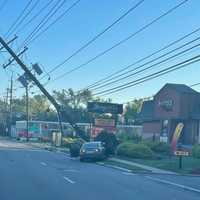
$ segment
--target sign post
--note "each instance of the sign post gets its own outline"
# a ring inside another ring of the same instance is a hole
[[[182,169],[182,155],[180,155],[179,158],[179,169]]]
[[[189,156],[189,152],[186,151],[182,149],[182,144],[178,144],[178,150],[175,151],[174,154],[179,157],[179,169],[182,169],[183,163],[183,156]]]

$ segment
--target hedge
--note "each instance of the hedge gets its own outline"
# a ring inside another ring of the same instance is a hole
[[[124,156],[132,158],[152,158],[153,156],[153,152],[147,145],[143,144],[136,144],[129,142],[123,142],[125,143],[121,143],[117,148],[117,155]]]
[[[157,153],[160,153],[168,155],[171,153],[171,148],[169,144],[162,142],[154,142],[151,146],[151,150]]]
[[[193,157],[198,158],[200,158],[200,145],[194,145],[192,149],[192,153]]]

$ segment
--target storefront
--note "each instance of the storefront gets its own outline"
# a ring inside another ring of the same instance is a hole
[[[173,134],[178,123],[182,122],[184,125],[184,127],[181,135],[180,142],[187,145],[193,144],[200,143],[200,93],[185,85],[181,84],[167,84],[154,96],[153,100],[148,101],[144,101],[139,117],[142,121],[143,125],[143,138],[158,137],[156,138],[166,137],[169,143],[171,140]]]

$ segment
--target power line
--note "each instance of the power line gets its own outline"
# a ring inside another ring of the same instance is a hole
[[[29,2],[27,3],[22,11],[17,18],[13,23],[13,25],[12,23],[5,35],[6,38],[10,32],[13,28],[14,26],[15,28],[15,26],[24,14],[28,8],[31,4],[33,0],[29,0],[31,1],[27,1]]]
[[[34,21],[38,16],[42,14],[42,12],[44,12],[51,4],[54,0],[51,0],[46,3],[48,4],[46,4],[40,9],[38,11],[32,18],[28,21],[19,29],[18,29],[17,33],[19,33],[20,32],[30,24],[33,22],[31,21]]]
[[[190,87],[194,87],[200,85],[200,82],[190,85]]]
[[[131,67],[135,66],[137,64],[141,63],[141,62],[146,60],[159,53],[178,43],[188,37],[198,32],[199,30],[200,32],[200,27],[191,32],[185,35],[170,43],[161,48],[146,56],[140,59],[135,62],[128,65],[129,66],[124,67],[117,71],[108,75],[105,77],[87,86],[85,89],[89,89],[95,87],[101,83],[107,82],[108,81],[112,78],[116,78],[118,76],[114,76],[116,75],[124,71],[125,71]]]
[[[10,32],[7,37],[8,37],[17,30],[24,21],[33,11],[37,6],[40,1],[41,0],[36,0],[36,1],[29,10],[24,16],[22,19],[21,17],[21,19]]]
[[[120,81],[133,76],[140,73],[152,68],[159,65],[163,63],[187,52],[192,50],[192,49],[196,48],[200,46],[200,43],[180,52],[158,62],[145,68],[133,73],[129,74],[129,73],[141,68],[155,61],[159,60],[159,59],[164,57],[174,52],[199,40],[200,40],[200,37],[197,37],[197,38],[182,45],[162,55],[147,62],[137,67],[122,74],[120,74],[114,78],[109,79],[106,83],[98,85],[97,86],[92,88],[92,90],[100,89],[101,88],[105,87],[109,85],[111,85]],[[120,78],[117,77],[122,77]],[[117,79],[115,80],[116,77]],[[125,75],[127,76],[124,76]]]
[[[115,87],[102,91],[99,92],[94,94],[95,95],[102,95],[100,94],[106,95],[114,93],[128,88],[153,79],[158,77],[169,73],[185,67],[200,61],[200,54],[198,55],[186,60],[179,63],[171,66],[164,69],[151,74],[138,79],[124,84],[119,86]]]
[[[67,75],[87,65],[95,60],[100,57],[104,55],[112,50],[117,47],[121,45],[129,40],[138,34],[152,25],[164,17],[171,13],[184,4],[189,0],[185,0],[183,1],[172,8],[170,9],[166,12],[161,15],[153,20],[152,21],[141,28],[127,37],[120,41],[116,43],[116,44],[100,53],[94,57],[82,64],[78,66],[73,68],[65,73],[61,75],[56,77],[53,81],[55,81],[62,78]],[[62,62],[51,70],[50,69],[50,74],[53,70],[54,71],[60,67],[66,62],[64,61]]]
[[[7,2],[7,0],[4,0],[0,5],[0,11],[4,8]]]
[[[33,30],[26,38],[23,43],[25,45],[37,34],[46,23],[48,23],[48,22],[57,12],[66,2],[66,0],[58,0],[56,3],[50,10],[43,18],[41,21]]]
[[[34,37],[30,40],[29,41],[27,45],[28,45],[33,42],[44,33],[55,24],[61,19],[74,7],[82,0],[78,0],[76,1],[68,8],[60,15],[51,23],[44,29]]]
[[[119,22],[129,14],[135,10],[138,6],[144,2],[144,0],[140,0],[137,4],[134,5],[129,9],[122,15],[118,18],[112,23],[109,25],[99,33],[96,35],[81,47],[73,53],[63,61],[59,64],[52,68],[49,72],[50,73],[51,73],[56,70],[71,59],[73,57],[79,53],[95,41],[106,32],[109,30],[115,25]]]

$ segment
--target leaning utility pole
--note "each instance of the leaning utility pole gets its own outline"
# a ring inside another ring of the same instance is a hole
[[[61,119],[60,106],[56,101],[43,86],[32,73],[28,68],[15,53],[8,45],[3,39],[4,38],[0,37],[0,42],[2,45],[8,52],[13,58],[20,66],[24,71],[27,76],[36,84],[43,93],[49,100],[54,106],[57,111],[59,124],[60,126],[60,130],[62,134],[63,132]],[[69,123],[72,125],[74,124],[70,121]]]
[[[67,113],[67,111],[57,103],[57,102],[43,86],[32,73],[28,68],[20,59],[15,53],[8,45],[3,39],[4,38],[0,37],[0,42],[2,45],[8,52],[13,58],[20,66],[24,71],[27,76],[35,83],[42,92],[54,106],[57,112],[58,118],[61,134],[63,134],[62,122],[61,115],[65,118],[80,137],[84,138],[85,136],[84,132],[78,127],[76,123],[74,123],[70,116],[70,113]]]
[[[10,97],[9,112],[9,136],[11,136],[12,126],[12,110],[13,96],[13,74],[12,72],[11,78],[10,93]]]

